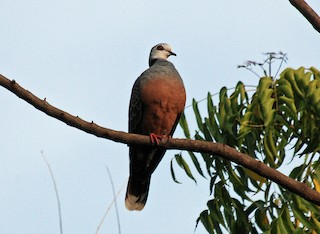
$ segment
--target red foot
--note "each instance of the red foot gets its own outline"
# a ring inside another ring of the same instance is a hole
[[[150,139],[152,143],[158,145],[160,144],[160,140],[162,141],[163,138],[167,139],[167,141],[173,137],[170,135],[169,136],[163,135],[158,135],[154,133],[151,133],[150,135]]]
[[[154,144],[159,145],[160,143],[159,139],[160,141],[162,138],[162,136],[161,135],[157,135],[154,133],[150,133],[150,139],[153,145]]]

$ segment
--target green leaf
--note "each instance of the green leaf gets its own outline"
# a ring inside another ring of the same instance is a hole
[[[306,227],[312,229],[314,229],[314,227],[312,227],[311,222],[310,222],[308,217],[305,216],[303,212],[298,209],[293,209],[293,213],[296,219],[297,219]]]
[[[234,206],[236,213],[237,218],[235,228],[236,226],[236,230],[242,230],[241,234],[242,233],[245,233],[249,231],[251,228],[250,222],[247,215],[246,214],[245,209],[244,211],[245,205],[241,203],[236,199],[233,198],[232,201],[232,205]]]
[[[266,96],[266,98],[262,99],[261,97],[261,109],[263,117],[264,124],[265,126],[269,126],[271,123],[272,122],[275,111],[273,107],[274,103],[275,103],[275,99],[270,97]]]
[[[282,208],[282,213],[281,218],[282,216],[283,224],[285,225],[286,229],[289,233],[291,233],[295,230],[295,226],[293,224],[291,220],[291,216],[288,208],[286,204],[284,204]]]
[[[244,101],[248,102],[248,99],[249,101],[248,95],[246,91],[245,86],[241,81],[239,81],[236,86],[236,91],[238,91],[240,96],[240,103],[243,103]]]
[[[171,159],[170,164],[170,169],[172,178],[174,181],[175,182],[181,184],[176,178],[173,167],[173,159]]]
[[[281,216],[280,215],[277,219],[276,225],[277,227],[276,226],[276,231],[275,233],[272,229],[271,233],[284,234],[291,234],[291,232],[288,232],[288,231],[284,224]]]
[[[272,132],[270,131],[268,132],[267,132],[263,140],[264,144],[264,152],[266,156],[266,160],[272,167],[276,167],[275,159],[277,156],[276,148],[275,143],[273,139]]]
[[[259,189],[260,188],[261,188],[262,185],[267,182],[267,179],[252,171],[250,169],[244,168],[244,170],[247,176],[248,176],[252,179],[256,181],[259,181],[260,183]]]
[[[220,90],[219,97],[219,115],[217,115],[220,124],[220,128],[225,126],[225,122],[227,118],[228,112],[227,108],[226,108],[228,105],[227,91],[226,87],[224,87]]]
[[[278,85],[279,85],[277,89],[277,92],[281,95],[283,95],[287,97],[287,98],[294,99],[294,95],[290,82],[284,79],[280,79],[279,81],[278,79]]]
[[[203,124],[203,133],[206,141],[208,141],[212,142],[213,140],[210,134],[209,127],[207,124],[208,121],[207,120],[206,122],[207,118],[205,118],[205,122]]]
[[[292,69],[288,69],[290,68],[284,70],[284,72],[279,76],[281,76],[280,79],[282,78],[287,80],[289,81],[295,95],[300,96],[298,97],[303,97],[303,93],[302,92],[298,86],[296,82],[295,77],[296,70]]]
[[[200,166],[200,164],[197,158],[193,152],[192,151],[188,151],[188,153],[192,161],[198,172],[202,177],[206,178],[204,175]]]
[[[310,69],[309,69],[313,74],[315,78],[316,80],[317,78],[320,79],[320,71],[314,67],[310,67]]]
[[[292,195],[293,204],[291,205],[293,213],[296,219],[300,221],[302,223],[304,227],[311,229],[318,230],[318,227],[316,223],[311,219],[310,218],[310,210],[314,210],[313,212],[318,211],[318,208],[314,207],[313,209],[309,206],[311,205],[312,206],[314,205],[309,202],[308,202],[301,198],[297,195]]]
[[[207,97],[207,109],[209,118],[210,118],[214,117],[216,110],[215,112],[214,105],[212,100],[212,96],[210,92],[208,92]]]
[[[317,87],[320,81],[318,80],[314,80],[310,82],[308,86],[307,92],[306,93],[306,97],[309,98],[314,95],[314,93],[317,89]]]
[[[221,132],[219,131],[221,130],[217,123],[215,118],[209,120],[208,118],[205,118],[205,123],[211,135],[212,135],[216,142],[223,143],[224,141],[224,137],[223,137]]]
[[[320,223],[319,218],[315,217],[314,213],[312,213],[311,216],[312,220],[314,223],[316,227],[316,229],[314,229],[320,231]]]
[[[262,231],[266,231],[269,230],[270,226],[268,218],[266,214],[266,210],[261,209],[257,209],[255,213],[255,219],[257,224]]]
[[[194,178],[190,169],[188,165],[185,161],[181,155],[176,155],[175,157],[176,161],[181,168],[184,169],[185,172],[189,178],[196,182],[195,178]]]
[[[205,141],[205,140],[201,135],[200,136],[198,131],[197,130],[194,136],[195,140]]]
[[[294,99],[289,98],[284,96],[280,96],[279,99],[280,103],[283,105],[285,105],[289,107],[294,116],[297,114],[297,110],[295,104]]]
[[[217,223],[222,225],[222,226],[226,227],[223,216],[221,212],[219,203],[218,199],[213,199],[208,201],[207,205],[210,211],[210,215],[212,220]]]
[[[198,107],[198,103],[197,103],[194,98],[192,101],[192,105],[193,109],[196,119],[197,124],[199,129],[200,129],[201,132],[203,132],[202,119],[202,118],[199,111]]]
[[[183,130],[184,134],[186,137],[186,138],[190,139],[191,137],[190,138],[190,133],[187,121],[185,115],[185,114],[186,113],[182,112],[179,122],[180,125]]]
[[[295,71],[295,79],[300,89],[303,90],[304,93],[306,89],[307,91],[308,85],[310,82],[310,78],[312,74],[313,73],[307,72],[305,74],[305,68],[301,67],[299,69]]]
[[[213,188],[215,184],[217,177],[217,175],[213,175],[215,176],[211,177],[210,182],[210,196],[212,194],[213,190]]]
[[[206,229],[210,234],[212,233],[213,234],[214,232],[214,226],[208,213],[208,210],[204,210],[200,215],[198,219],[202,220],[201,221],[201,222]]]
[[[296,180],[301,181],[301,177],[304,170],[305,170],[306,166],[304,163],[303,165],[301,165],[297,167],[294,168],[291,172],[289,176],[290,177],[294,179],[298,179]]]
[[[302,212],[308,213],[309,212],[309,208],[304,204],[303,205],[302,198],[300,196],[293,194],[291,195],[293,203],[292,204],[292,208],[298,210]]]
[[[305,147],[305,145],[300,139],[298,140],[297,141],[293,148],[294,148],[294,152],[293,155],[295,155],[301,150],[304,145]]]
[[[279,110],[281,114],[282,115],[276,115],[275,118],[277,120],[279,120],[279,117],[277,116],[281,116],[282,119],[286,119],[290,118],[296,122],[298,122],[298,118],[297,113],[294,113],[291,108],[287,105],[281,105],[279,106]],[[286,124],[286,126],[290,128],[290,122],[292,121],[288,121],[288,122],[284,120],[285,121],[281,121],[281,123]]]
[[[306,142],[307,146],[305,150],[299,155],[303,155],[308,153],[317,152],[320,148],[320,138],[319,136],[315,136],[315,137],[310,140],[312,141]]]
[[[263,77],[261,78],[260,78],[258,87],[257,88],[258,92],[263,93],[267,90],[271,88],[273,81],[273,79],[269,77]],[[265,95],[270,96],[271,93]]]
[[[220,179],[223,184],[226,184],[226,180],[224,175],[225,169],[223,163],[222,163],[220,158],[216,158],[215,160],[215,164],[216,172]]]

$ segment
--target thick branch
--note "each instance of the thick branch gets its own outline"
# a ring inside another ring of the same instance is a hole
[[[303,0],[289,0],[292,5],[308,20],[315,29],[316,30],[320,33],[320,18],[316,12]]]
[[[184,139],[169,139],[165,142],[160,142],[160,145],[169,149],[175,149],[209,153],[213,155],[217,155],[243,166],[251,170],[264,177],[273,181],[294,193],[299,195],[315,204],[320,205],[320,193],[312,189],[305,184],[286,176],[278,171],[255,159],[245,154],[239,152],[233,148],[223,144],[203,141]],[[9,90],[41,111],[52,117],[56,118],[69,125],[96,136],[127,144],[133,144],[150,145],[151,143],[148,136],[127,133],[113,130],[102,127],[92,122],[88,122],[83,120],[77,116],[74,116],[55,107],[49,104],[46,100],[42,100],[35,96],[30,92],[24,89],[15,82],[8,79],[1,75],[0,76],[0,85]]]

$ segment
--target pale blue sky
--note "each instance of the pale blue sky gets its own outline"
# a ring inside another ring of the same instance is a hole
[[[215,94],[222,86],[233,87],[240,80],[247,84],[257,84],[257,78],[243,69],[236,69],[237,65],[247,60],[262,60],[262,52],[281,51],[288,53],[289,60],[287,66],[293,67],[304,66],[319,66],[320,58],[319,35],[288,1],[271,0],[183,1],[146,1],[58,0],[54,1],[36,0],[0,0],[0,73],[12,79],[41,98],[47,98],[48,102],[70,113],[112,129],[126,131],[128,103],[133,82],[147,67],[150,48],[161,41],[171,44],[178,57],[169,58],[175,65],[184,80],[187,92],[187,104],[191,103],[192,98],[201,99],[206,97],[208,91]],[[126,183],[128,175],[128,146],[89,135],[45,115],[4,89],[0,87],[0,162],[0,232],[6,234],[31,233],[59,233],[59,229],[56,200],[50,176],[40,152],[43,151],[53,170],[60,194],[64,233],[94,233],[105,211],[113,199],[110,183],[105,166],[109,167],[117,191]],[[118,198],[118,204],[122,233],[127,234],[193,233],[196,219],[201,211],[206,208],[206,201],[210,199],[207,181],[199,177],[197,186],[177,169],[177,175],[182,184],[174,184],[170,174],[170,161],[176,151],[168,151],[153,177],[147,204],[143,212],[128,212],[124,206],[124,187]],[[113,206],[106,218],[100,233],[117,233],[116,213]],[[309,0],[315,10],[320,11],[320,1]],[[192,111],[188,109],[186,113],[192,123]],[[184,137],[179,128],[174,136]],[[196,233],[205,233],[201,224]]]

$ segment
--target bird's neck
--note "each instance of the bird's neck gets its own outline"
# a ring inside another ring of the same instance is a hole
[[[149,60],[149,67],[150,67],[156,63],[158,61],[168,61],[165,59],[157,58],[153,58]]]

